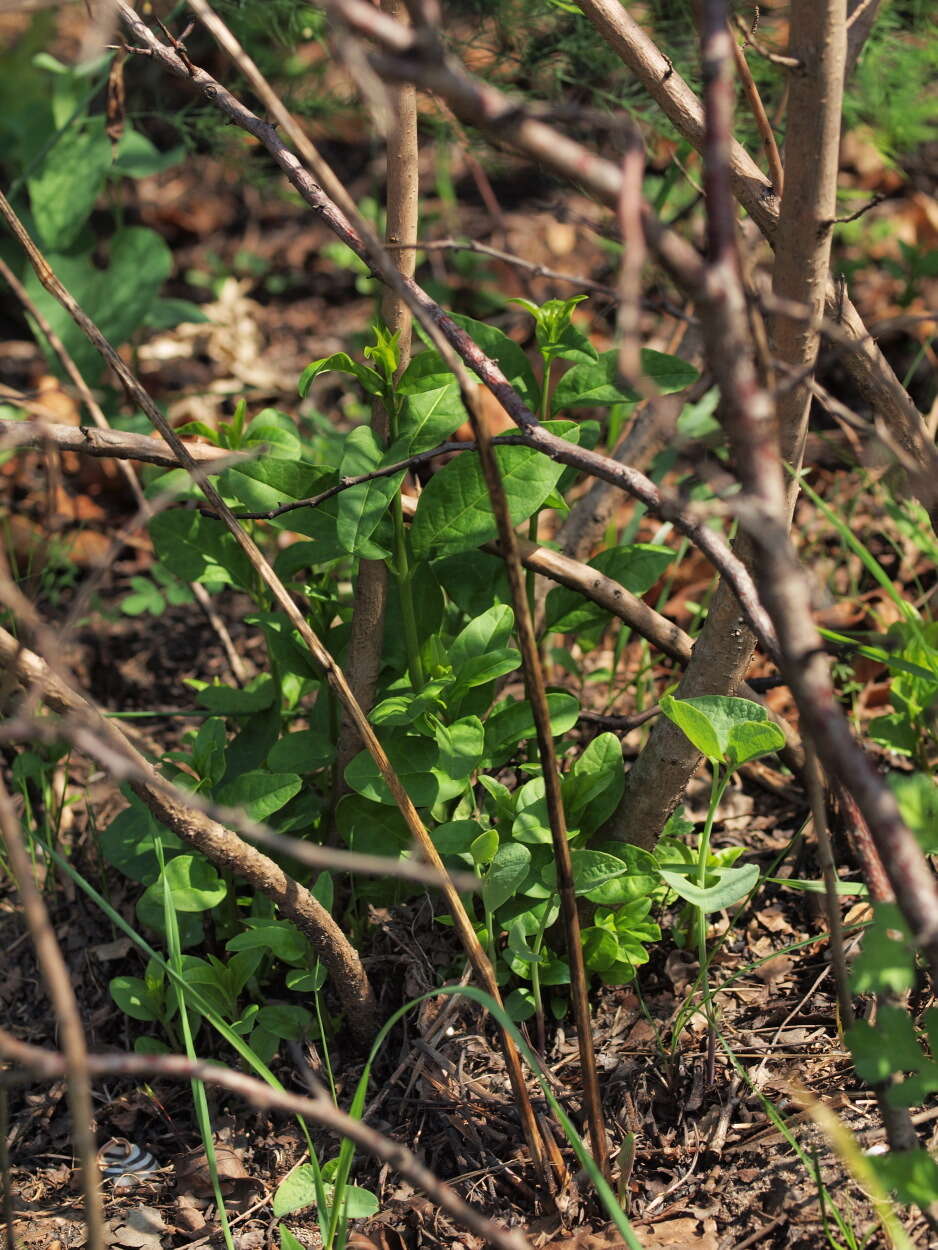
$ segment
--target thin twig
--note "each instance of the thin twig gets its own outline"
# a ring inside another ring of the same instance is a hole
[[[769,168],[769,173],[777,195],[782,196],[784,178],[783,169],[780,155],[772,126],[767,116],[761,96],[745,55],[734,38],[732,44],[735,66],[747,100],[761,138]]]
[[[89,1250],[104,1250],[103,1210],[94,1126],[94,1116],[86,1040],[70,975],[41,894],[33,878],[33,865],[23,842],[21,829],[9,794],[0,774],[0,830],[45,987],[53,1006],[63,1049],[63,1060],[72,1125],[72,1137],[79,1166],[84,1203]]]
[[[784,68],[793,70],[801,68],[801,62],[795,58],[774,52],[757,40],[753,31],[749,29],[738,15],[733,15],[734,24],[748,46],[752,47],[759,55],[771,63],[778,65]]]

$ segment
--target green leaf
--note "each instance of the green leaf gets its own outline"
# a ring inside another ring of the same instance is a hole
[[[594,926],[582,929],[581,938],[586,966],[590,971],[602,973],[610,971],[619,960],[619,944],[618,937],[608,929]]]
[[[135,226],[118,230],[110,240],[107,266],[102,268],[95,264],[91,254],[50,254],[47,259],[54,272],[114,347],[126,342],[143,322],[163,283],[172,271],[172,253],[156,231]],[[97,381],[104,368],[101,358],[67,312],[30,271],[25,281],[27,290],[88,380]],[[45,345],[43,349],[56,370],[61,367]]]
[[[35,223],[46,249],[55,252],[66,249],[74,241],[93,209],[112,159],[110,142],[105,133],[105,123],[102,117],[87,119],[83,127],[73,125],[67,134],[47,152],[37,172],[26,180]]]
[[[621,743],[614,733],[605,733],[597,736],[580,756],[563,780],[564,807],[571,825],[577,825],[583,833],[591,833],[601,826],[616,807],[624,788],[625,774]]]
[[[682,700],[666,694],[660,701],[661,711],[679,727],[694,746],[713,763],[726,764],[735,769],[745,762],[781,748],[785,741],[782,730],[772,723],[765,708],[748,700],[727,696],[705,696]]]
[[[625,862],[629,868],[627,873],[611,879],[588,891],[586,895],[590,902],[607,906],[615,906],[617,925],[621,930],[628,916],[632,915],[631,909],[637,905],[644,908],[642,919],[650,908],[651,895],[659,885],[659,873],[657,864],[653,856],[640,848],[620,843],[611,843],[594,849],[604,850]]]
[[[289,773],[273,773],[257,770],[241,775],[221,788],[217,794],[217,801],[224,805],[244,809],[253,820],[263,821],[286,805],[301,790],[302,782],[299,776]]]
[[[260,950],[272,953],[285,962],[292,964],[308,964],[312,955],[310,945],[291,922],[279,920],[270,920],[260,923],[229,939],[225,946],[228,951],[238,951]]]
[[[383,736],[384,745],[393,767],[416,807],[431,807],[437,800],[440,788],[438,777],[433,771],[439,758],[439,749],[436,743],[427,738],[390,731]],[[345,780],[351,788],[372,802],[394,804],[394,800],[373,759],[367,751],[361,751],[348,765],[345,772]]]
[[[869,724],[868,733],[871,740],[899,754],[910,756],[914,756],[918,747],[918,735],[906,712],[894,712],[873,718]]]
[[[426,557],[464,551],[492,540],[498,532],[478,456],[467,453],[451,461],[432,477],[421,495],[411,529],[411,536],[415,555]],[[512,524],[516,525],[531,516],[543,503],[563,474],[564,466],[533,449],[513,446],[499,446],[494,451],[501,471]],[[576,427],[568,423],[548,423],[546,429],[575,441]]]
[[[227,737],[223,720],[215,717],[205,719],[197,734],[192,752],[192,765],[198,777],[212,785],[217,784],[224,775]]]
[[[179,144],[162,152],[144,135],[127,124],[118,143],[114,157],[112,173],[136,179],[147,177],[164,171],[179,163],[185,158],[186,152],[185,145]]]
[[[927,1060],[919,1044],[911,1018],[906,1010],[888,1005],[880,1005],[875,1026],[866,1021],[858,1021],[844,1032],[844,1038],[853,1056],[856,1071],[863,1080],[875,1084],[885,1081],[894,1073],[917,1072]]]
[[[500,330],[495,327],[463,315],[451,314],[453,321],[467,332],[482,352],[497,362],[508,381],[520,394],[531,410],[536,412],[539,406],[540,390],[525,352],[511,339]]]
[[[110,993],[120,1010],[133,1019],[148,1022],[160,1019],[159,1004],[143,979],[129,976],[119,976],[112,979],[109,984]]]
[[[166,602],[163,595],[151,578],[135,576],[130,579],[130,583],[133,589],[133,593],[127,595],[120,601],[120,609],[125,614],[133,616],[149,613],[155,616],[161,616],[166,606]]]
[[[451,726],[437,725],[435,737],[439,750],[435,771],[440,780],[441,786],[440,799],[450,797],[446,781],[452,781],[460,783],[455,793],[459,792],[462,785],[479,766],[483,757],[485,738],[484,727],[478,717],[468,716],[456,721]]]
[[[289,414],[273,408],[267,408],[262,410],[250,421],[240,441],[240,446],[246,449],[264,446],[268,457],[296,459],[300,456],[302,447],[294,420]]]
[[[458,386],[451,374],[446,385],[406,396],[402,408],[399,429],[399,438],[405,445],[404,455],[412,455],[431,449],[444,441],[467,420],[467,414],[461,401]]]
[[[260,1007],[257,1018],[259,1025],[274,1035],[285,1040],[299,1041],[310,1032],[313,1024],[313,1017],[309,1011],[297,1005],[287,1004],[275,1004]]]
[[[900,994],[914,986],[916,979],[916,960],[907,925],[896,904],[876,903],[874,907],[874,920],[864,934],[860,951],[850,967],[850,984],[853,993]],[[898,937],[890,936],[893,931],[899,933]]]
[[[512,648],[503,648],[470,659],[459,667],[454,685],[449,697],[455,702],[468,690],[485,684],[518,669],[521,662],[520,652]]]
[[[505,647],[510,640],[514,626],[514,612],[507,604],[496,604],[467,624],[448,649],[448,660],[456,673],[469,660],[488,655],[492,651]]]
[[[396,390],[399,395],[413,395],[438,390],[457,383],[453,373],[443,362],[439,354],[434,350],[423,350],[414,356],[396,384]],[[464,413],[463,420],[468,419]]]
[[[618,403],[633,403],[639,401],[640,395],[628,386],[621,385],[618,380],[618,350],[612,349],[601,354],[595,362],[576,365],[565,374],[556,387],[552,403],[552,412],[557,413],[571,407],[594,406],[607,406]],[[641,358],[643,375],[652,381],[661,393],[666,394],[681,390],[693,383],[699,375],[694,367],[681,359],[647,349],[642,349]]]
[[[288,1174],[280,1184],[275,1192],[273,1202],[273,1214],[279,1217],[315,1204],[317,1200],[316,1193],[316,1173],[312,1164],[304,1163]]]
[[[629,872],[629,865],[624,860],[606,852],[578,848],[571,851],[576,895],[584,895]],[[544,883],[556,889],[556,865],[551,861],[542,875]]]
[[[206,685],[196,691],[196,701],[202,706],[220,715],[233,716],[249,715],[263,711],[272,706],[278,693],[271,675],[264,673],[252,678],[246,687],[242,688],[220,684]]]
[[[738,867],[721,869],[709,875],[716,877],[716,881],[705,888],[691,882],[683,873],[660,869],[660,876],[679,896],[705,912],[720,911],[747,895],[759,879],[759,868],[755,863]]]
[[[907,773],[891,772],[886,779],[896,799],[904,822],[915,834],[925,854],[938,853],[938,786],[933,778],[921,772]]]
[[[546,801],[546,789],[543,777],[535,777],[523,785],[517,795],[512,826],[512,838],[522,843],[534,845],[551,845],[552,838]]]
[[[472,845],[484,831],[482,826],[478,821],[471,819],[463,819],[444,823],[436,827],[430,834],[432,842],[441,855],[458,855],[470,853]]]
[[[178,298],[161,297],[154,299],[144,318],[144,325],[149,329],[160,332],[173,329],[182,324],[201,324],[208,323],[209,319],[200,306],[189,300]]]
[[[328,765],[335,758],[336,746],[331,736],[324,727],[319,727],[286,734],[272,748],[267,758],[268,765],[274,771],[301,774],[309,773]]]
[[[476,866],[483,866],[491,863],[496,856],[499,846],[499,835],[496,829],[490,828],[482,831],[473,841],[469,849],[470,854]]]
[[[536,1005],[531,991],[524,988],[517,988],[510,993],[505,1000],[504,1006],[511,1019],[517,1022],[522,1022],[531,1018],[536,1013]]]
[[[338,496],[337,513],[337,535],[348,554],[356,554],[371,536],[386,513],[391,500],[399,488],[404,476],[403,471],[390,477],[374,479],[345,490]],[[340,470],[340,478],[356,477],[371,472],[383,463],[394,464],[407,454],[406,446],[401,439],[385,454],[371,429],[366,426],[358,426],[346,436]]]
[[[99,836],[98,843],[102,854],[107,862],[132,880],[148,886],[158,878],[159,870],[154,844],[157,837],[161,840],[165,851],[180,849],[184,845],[177,836],[161,826],[141,801],[133,796],[129,807],[119,813]]]
[[[279,1226],[280,1250],[305,1250],[305,1248],[286,1225]]]
[[[520,741],[534,737],[535,729],[532,709],[528,701],[503,703],[491,713],[485,725],[485,756],[488,763],[494,765],[502,764],[514,753]],[[572,695],[566,692],[549,692],[547,698],[552,734],[558,736],[567,732],[576,724],[580,709],[579,701]]]
[[[482,895],[486,908],[493,912],[514,895],[521,884],[527,876],[531,860],[531,853],[527,846],[516,843],[507,843],[499,848],[490,866],[483,882]]]
[[[310,364],[303,370],[298,383],[299,396],[306,397],[313,380],[321,374],[330,371],[338,371],[355,377],[369,395],[379,396],[383,394],[384,384],[379,374],[374,370],[354,360],[346,352],[338,352]]]
[[[220,475],[218,483],[221,493],[230,501],[247,510],[261,512],[271,511],[285,504],[314,496],[334,484],[336,477],[334,470],[292,459],[265,456],[259,459],[246,460],[227,469]],[[298,518],[306,516],[310,510],[296,509],[268,522],[280,528],[293,529]]]
[[[866,1158],[884,1187],[895,1194],[900,1202],[926,1209],[938,1199],[938,1162],[923,1148],[903,1151],[890,1150],[888,1154],[867,1154]]]
[[[152,518],[148,527],[158,555],[164,565],[183,581],[234,585],[242,589],[251,589],[253,572],[247,557],[221,522],[193,511],[174,509],[165,511]]]
[[[361,853],[383,855],[398,858],[411,847],[412,837],[399,808],[368,800],[357,794],[347,794],[340,800],[336,812],[336,823],[338,830],[350,849]]]
[[[218,906],[227,894],[229,888],[213,864],[199,854],[182,854],[168,860],[160,877],[148,890],[161,897],[164,881],[171,894],[173,907],[180,912],[201,912]]]
[[[634,544],[608,549],[589,561],[589,567],[620,584],[637,596],[645,595],[655,584],[675,557],[674,551],[664,546],[649,544]],[[606,620],[609,614],[603,607],[584,599],[583,595],[566,587],[556,587],[548,593],[545,605],[545,628],[558,632],[573,632]]]

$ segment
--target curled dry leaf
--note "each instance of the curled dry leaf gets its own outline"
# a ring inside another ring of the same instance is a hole
[[[170,1231],[158,1209],[146,1206],[140,1206],[115,1219],[110,1220],[106,1225],[107,1245],[115,1250],[163,1250],[162,1234]]]

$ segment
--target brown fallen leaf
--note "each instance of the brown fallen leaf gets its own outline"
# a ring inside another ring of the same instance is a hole
[[[163,1250],[163,1242],[160,1234],[170,1231],[158,1209],[146,1206],[140,1206],[107,1222],[106,1245],[117,1250]]]

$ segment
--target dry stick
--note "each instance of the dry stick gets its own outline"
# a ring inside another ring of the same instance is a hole
[[[736,40],[732,39],[734,64],[760,135],[768,164],[772,183],[777,195],[781,196],[783,192],[784,176],[781,159],[772,126],[767,116],[761,96],[744,52]]]
[[[341,1138],[348,1138],[360,1148],[391,1167],[466,1228],[499,1250],[531,1250],[527,1239],[518,1231],[506,1230],[463,1201],[450,1186],[436,1178],[410,1150],[335,1107],[327,1097],[310,1097],[271,1087],[257,1079],[210,1062],[173,1055],[150,1056],[126,1054],[88,1055],[88,1068],[95,1076],[185,1080],[198,1080],[232,1092],[253,1107],[265,1111],[275,1110],[302,1117]],[[24,1043],[0,1028],[0,1055],[45,1080],[57,1079],[68,1071],[65,1056]],[[0,1076],[1,1084],[22,1083],[21,1075],[9,1072]]]
[[[626,149],[622,162],[620,195],[617,206],[617,214],[623,245],[619,274],[616,330],[619,338],[617,364],[619,376],[646,400],[651,401],[658,395],[658,389],[643,373],[641,358],[641,292],[646,249],[641,220],[642,191],[645,169],[644,145],[641,139],[631,128],[626,134]]]
[[[2,1198],[3,1218],[6,1229],[8,1250],[16,1250],[16,1243],[14,1237],[14,1229],[15,1215],[9,1153],[10,1122],[9,1117],[9,1099],[7,1089],[0,1083],[0,1189],[2,1189]]]
[[[653,242],[663,263],[688,291],[693,290],[708,315],[702,318],[711,364],[723,395],[723,417],[745,493],[739,505],[756,548],[760,589],[777,628],[784,661],[783,670],[825,769],[852,793],[866,821],[913,936],[929,962],[933,980],[938,980],[938,885],[914,836],[902,821],[896,801],[853,736],[835,697],[823,644],[813,620],[810,582],[798,561],[787,531],[787,488],[776,441],[771,400],[759,386],[747,332],[746,310],[732,229],[733,209],[726,191],[727,179],[714,178],[710,186],[720,199],[711,201],[715,238],[722,250],[715,263],[705,268],[691,247],[659,232]],[[718,115],[713,121],[724,128],[709,154],[711,159],[726,148],[726,118]],[[722,8],[716,0],[707,0],[707,7]]]
[[[44,315],[4,260],[0,257],[0,275],[11,289],[24,309],[33,319],[75,387],[98,430],[107,431],[111,428],[104,413],[64,344]],[[215,609],[205,588],[199,583],[191,583],[190,587],[198,603],[218,636],[237,684],[244,685],[247,679],[247,673],[234,645],[226,625]],[[136,475],[128,464],[121,463],[119,467],[142,515],[146,515],[148,503]]]
[[[874,413],[880,415],[897,443],[904,449],[914,467],[909,476],[916,494],[931,516],[938,508],[938,450],[927,436],[921,416],[863,324],[862,319],[849,299],[845,300],[841,312],[832,282],[826,288],[826,304],[830,317],[841,319],[843,326],[859,345],[844,361],[854,383]],[[581,10],[637,77],[680,134],[700,152],[704,146],[704,113],[697,96],[619,0],[578,0]],[[779,222],[779,197],[741,145],[732,139],[729,148],[729,169],[733,194],[755,221],[769,242],[774,244]]]
[[[71,979],[41,894],[33,878],[33,869],[9,793],[0,775],[0,830],[46,989],[53,1006],[61,1037],[75,1152],[79,1161],[89,1250],[104,1250],[103,1212],[94,1127],[94,1117],[86,1040]]]
[[[732,586],[746,618],[769,656],[776,654],[772,628],[757,598],[748,570],[735,557],[723,537],[659,489],[650,479],[602,454],[578,447],[543,429],[501,371],[415,282],[402,280],[334,174],[254,67],[252,85],[315,175],[314,179],[283,142],[275,127],[261,120],[202,69],[184,65],[175,51],[161,43],[123,0],[117,0],[120,13],[147,53],[155,56],[170,73],[190,82],[236,124],[261,141],[297,191],[322,220],[357,255],[371,265],[376,276],[403,294],[458,381],[463,375],[453,351],[469,365],[527,435],[527,444],[558,461],[607,481],[641,500],[652,514],[669,521],[701,550]],[[619,180],[617,168],[539,122],[527,122],[521,146],[551,168],[587,183],[604,202],[615,205]],[[469,120],[489,119],[497,133],[506,128],[515,143],[519,110],[501,94],[465,77],[459,78],[460,98],[466,97]],[[357,5],[354,12],[386,33],[394,46],[409,47],[414,35],[369,5]],[[454,83],[450,75],[423,71],[419,63],[392,64],[393,77],[418,80],[448,90]],[[474,402],[474,388],[468,389],[469,403]]]
[[[406,790],[402,786],[370,724],[355,701],[341,671],[305,621],[253,542],[245,536],[230,513],[225,519],[242,544],[249,541],[254,560],[281,604],[326,672],[327,679],[353,717],[360,734],[392,794],[413,837],[430,863],[443,873],[446,869]],[[355,236],[360,250],[362,237],[370,240],[370,258],[391,288],[405,295],[411,287],[388,258],[342,186],[227,27],[203,0],[191,0],[191,7],[246,76],[271,113],[317,174],[340,198],[344,208],[351,213],[362,236]],[[499,1025],[501,1042],[526,1141],[538,1174],[546,1179],[543,1145],[523,1075],[519,1052],[507,1031]],[[442,887],[458,936],[480,982],[497,1002],[502,1002],[495,974],[456,889],[448,882]],[[123,18],[154,53],[180,67],[185,75],[208,77],[204,72],[183,66],[177,55],[159,43],[127,4],[117,0]],[[460,363],[431,322],[431,337],[456,375],[467,410],[480,420],[476,392]],[[284,165],[299,173],[298,159],[281,146]],[[244,111],[227,92],[223,93],[234,113],[246,120]],[[210,493],[206,483],[202,486],[210,501],[225,506],[214,490]],[[225,90],[209,78],[214,99]],[[313,183],[309,190],[316,200],[323,200],[319,188]],[[269,135],[275,134],[273,127],[264,125],[251,117]]]
[[[830,940],[831,962],[835,975],[842,1030],[851,1026],[854,1018],[845,953],[840,897],[837,888],[839,882],[828,823],[824,789],[814,746],[808,742],[806,746],[806,765],[804,774],[818,851],[818,858],[825,887],[825,901]]]
[[[779,633],[791,686],[814,748],[825,752],[827,768],[846,782],[858,762],[872,776],[871,765],[853,739],[830,687],[830,674],[811,615],[810,591],[788,538],[794,494],[784,479],[779,445],[773,429],[771,402],[758,386],[746,341],[744,299],[729,176],[728,148],[732,127],[732,97],[728,87],[729,41],[725,0],[703,0],[701,37],[707,131],[705,152],[710,260],[709,274],[714,320],[723,319],[721,340],[714,355],[726,351],[724,375],[721,379],[724,421],[745,488],[756,502],[749,520],[757,569]],[[817,237],[817,222],[824,222],[824,207],[836,193],[840,101],[845,53],[845,0],[827,0],[812,13],[809,0],[796,0],[792,16],[802,54],[819,58],[816,75],[823,99],[813,100],[820,113],[816,175],[796,141],[789,151],[785,196],[810,204],[813,216],[813,250],[803,258],[809,276],[804,285],[809,301],[826,275],[823,237]],[[938,887],[912,833],[902,827],[896,812],[889,829],[871,824],[874,836],[890,834],[891,851],[903,861],[892,881],[907,920],[911,910],[924,922],[914,931],[925,947],[934,979],[938,971]],[[849,1022],[852,1012],[844,956],[836,881],[817,766],[813,751],[809,751],[809,791],[824,869],[834,961],[842,1016]],[[905,1149],[918,1140],[908,1115],[893,1115],[884,1089],[877,1092],[892,1148]],[[793,405],[781,430],[782,443],[800,463],[800,412]],[[829,749],[837,739],[847,745],[854,759],[832,768]],[[896,802],[878,779],[881,805]],[[801,346],[801,360],[812,362],[812,342]],[[798,643],[810,639],[812,646],[799,654]],[[786,243],[780,227],[779,255]],[[827,106],[836,111],[836,118],[825,116]],[[711,363],[716,372],[721,362],[711,355]],[[799,128],[792,117],[788,133]],[[923,887],[931,899],[920,897]]]

